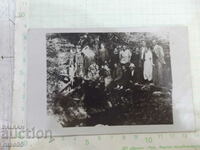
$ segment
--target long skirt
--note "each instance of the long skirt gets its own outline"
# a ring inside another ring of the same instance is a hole
[[[147,60],[144,61],[144,69],[143,73],[144,79],[145,80],[151,81],[153,77],[152,76],[153,70],[153,66],[151,61],[147,59]]]

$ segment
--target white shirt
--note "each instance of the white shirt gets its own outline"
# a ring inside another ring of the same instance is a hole
[[[121,50],[123,51],[120,51],[119,58],[120,56],[120,63],[125,64],[130,62],[132,54],[130,51],[131,50],[126,49],[125,51]]]

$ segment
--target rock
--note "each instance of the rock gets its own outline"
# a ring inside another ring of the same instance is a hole
[[[77,111],[78,113],[78,115],[77,115],[79,119],[84,119],[88,117],[88,115],[86,111],[84,111],[86,110],[81,107],[78,107]]]
[[[155,91],[151,94],[154,96],[171,96],[171,93],[169,92]]]
[[[156,91],[151,94],[154,96],[161,96],[162,92],[160,91]]]
[[[112,104],[109,100],[108,102],[108,106],[111,108],[112,108]]]
[[[145,85],[141,87],[141,90],[144,91],[150,91],[150,86],[146,85]]]

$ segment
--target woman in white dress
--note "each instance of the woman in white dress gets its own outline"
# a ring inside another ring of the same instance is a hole
[[[152,81],[153,75],[153,55],[151,50],[149,47],[145,49],[144,54],[144,69],[143,74],[145,82],[146,81]]]

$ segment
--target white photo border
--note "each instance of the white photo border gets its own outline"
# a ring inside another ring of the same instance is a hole
[[[169,27],[150,27],[118,28],[103,28],[81,29],[30,29],[28,35],[28,44],[27,85],[27,104],[26,111],[27,127],[30,128],[34,127],[40,129],[50,129],[54,136],[84,135],[106,134],[139,133],[166,132],[174,132],[191,131],[195,130],[195,123],[193,107],[192,87],[191,76],[190,63],[189,50],[188,31],[187,27],[181,26],[171,26]],[[46,48],[46,33],[97,33],[99,32],[159,32],[169,32],[171,64],[172,72],[173,89],[172,96],[173,118],[173,124],[165,125],[138,125],[120,126],[76,127],[67,127],[65,128],[56,126],[51,123],[52,120],[47,118],[47,93],[46,86],[47,88]]]

